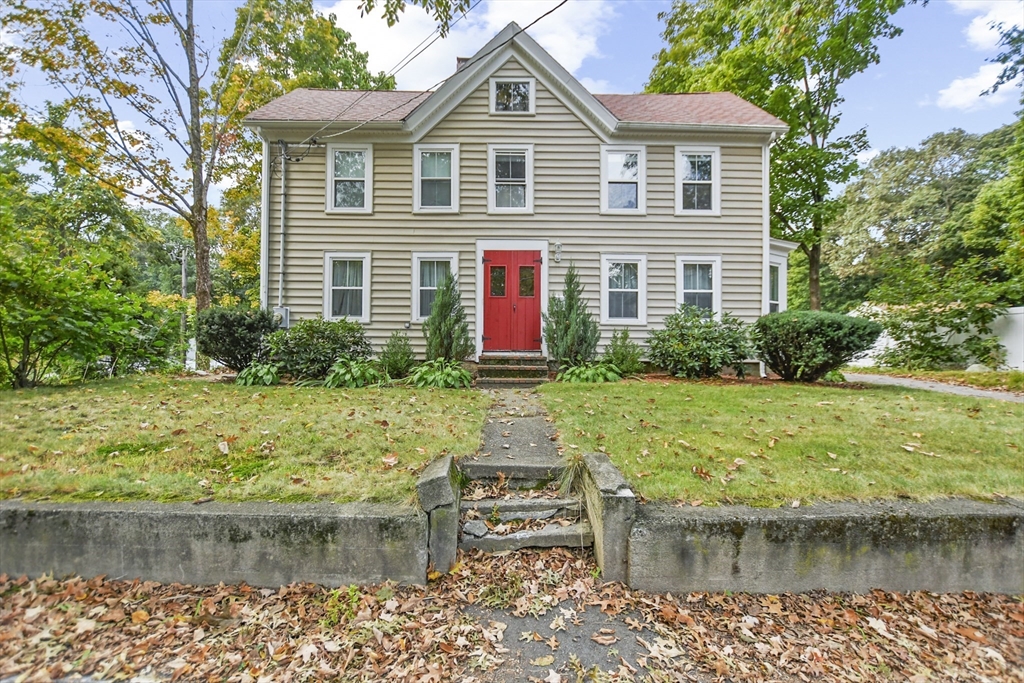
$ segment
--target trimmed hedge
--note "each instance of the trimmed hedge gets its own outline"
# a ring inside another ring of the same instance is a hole
[[[784,380],[812,382],[841,367],[872,347],[881,333],[881,325],[868,319],[821,311],[788,311],[762,316],[753,326],[750,335],[757,357]]]
[[[200,312],[197,317],[196,344],[199,352],[236,371],[240,371],[247,367],[254,361],[260,359],[264,337],[278,329],[277,317],[268,310],[219,307],[211,307]]]

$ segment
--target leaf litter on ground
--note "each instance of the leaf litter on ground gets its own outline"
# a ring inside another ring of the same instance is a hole
[[[965,680],[1024,681],[1024,607],[1019,597],[968,592],[940,594],[875,591],[865,594],[816,592],[798,595],[695,593],[677,596],[636,591],[617,583],[600,583],[591,553],[558,548],[488,555],[476,551],[461,555],[455,569],[424,587],[388,585],[334,588],[299,583],[272,589],[244,585],[194,586],[104,579],[0,577],[0,676],[27,681],[48,681],[75,673],[99,679],[123,679],[140,674],[179,680],[248,681],[306,680],[487,681],[511,659],[520,640],[547,644],[551,651],[535,660],[535,666],[552,667],[532,680],[710,680],[719,681],[808,680]],[[586,670],[568,645],[560,648],[552,630],[563,630],[562,641],[575,634],[608,647],[607,668]],[[597,609],[617,628],[573,633],[572,616]],[[501,582],[507,613],[495,608],[473,618],[466,608],[481,604]],[[504,615],[544,617],[519,639],[508,633]],[[643,653],[629,660],[613,652],[619,639],[635,639]]]

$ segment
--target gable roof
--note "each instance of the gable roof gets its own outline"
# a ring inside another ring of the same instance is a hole
[[[435,91],[374,91],[298,89],[276,99],[247,116],[244,122],[252,127],[276,123],[337,124],[398,126],[419,140],[511,58],[518,60],[600,137],[606,140],[615,133],[633,130],[739,130],[758,133],[781,133],[788,129],[787,124],[738,96],[728,93],[593,95],[546,51],[513,21],[469,59]]]
[[[246,121],[256,122],[273,121],[324,122],[332,121],[347,122],[370,120],[397,122],[402,121],[429,96],[430,92],[418,91],[380,91],[334,90],[300,88],[279,97],[248,115]]]
[[[701,92],[696,93],[662,94],[600,94],[595,96],[620,122],[658,124],[683,125],[763,126],[767,127],[787,125],[781,120],[738,96],[728,92]]]

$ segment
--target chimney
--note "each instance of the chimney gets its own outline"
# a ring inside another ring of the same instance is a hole
[[[470,57],[457,57],[457,71],[461,70],[471,59]]]

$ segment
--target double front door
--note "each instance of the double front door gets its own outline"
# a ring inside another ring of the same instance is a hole
[[[484,251],[483,257],[484,293],[484,318],[483,351],[539,351],[541,347],[541,251]]]

